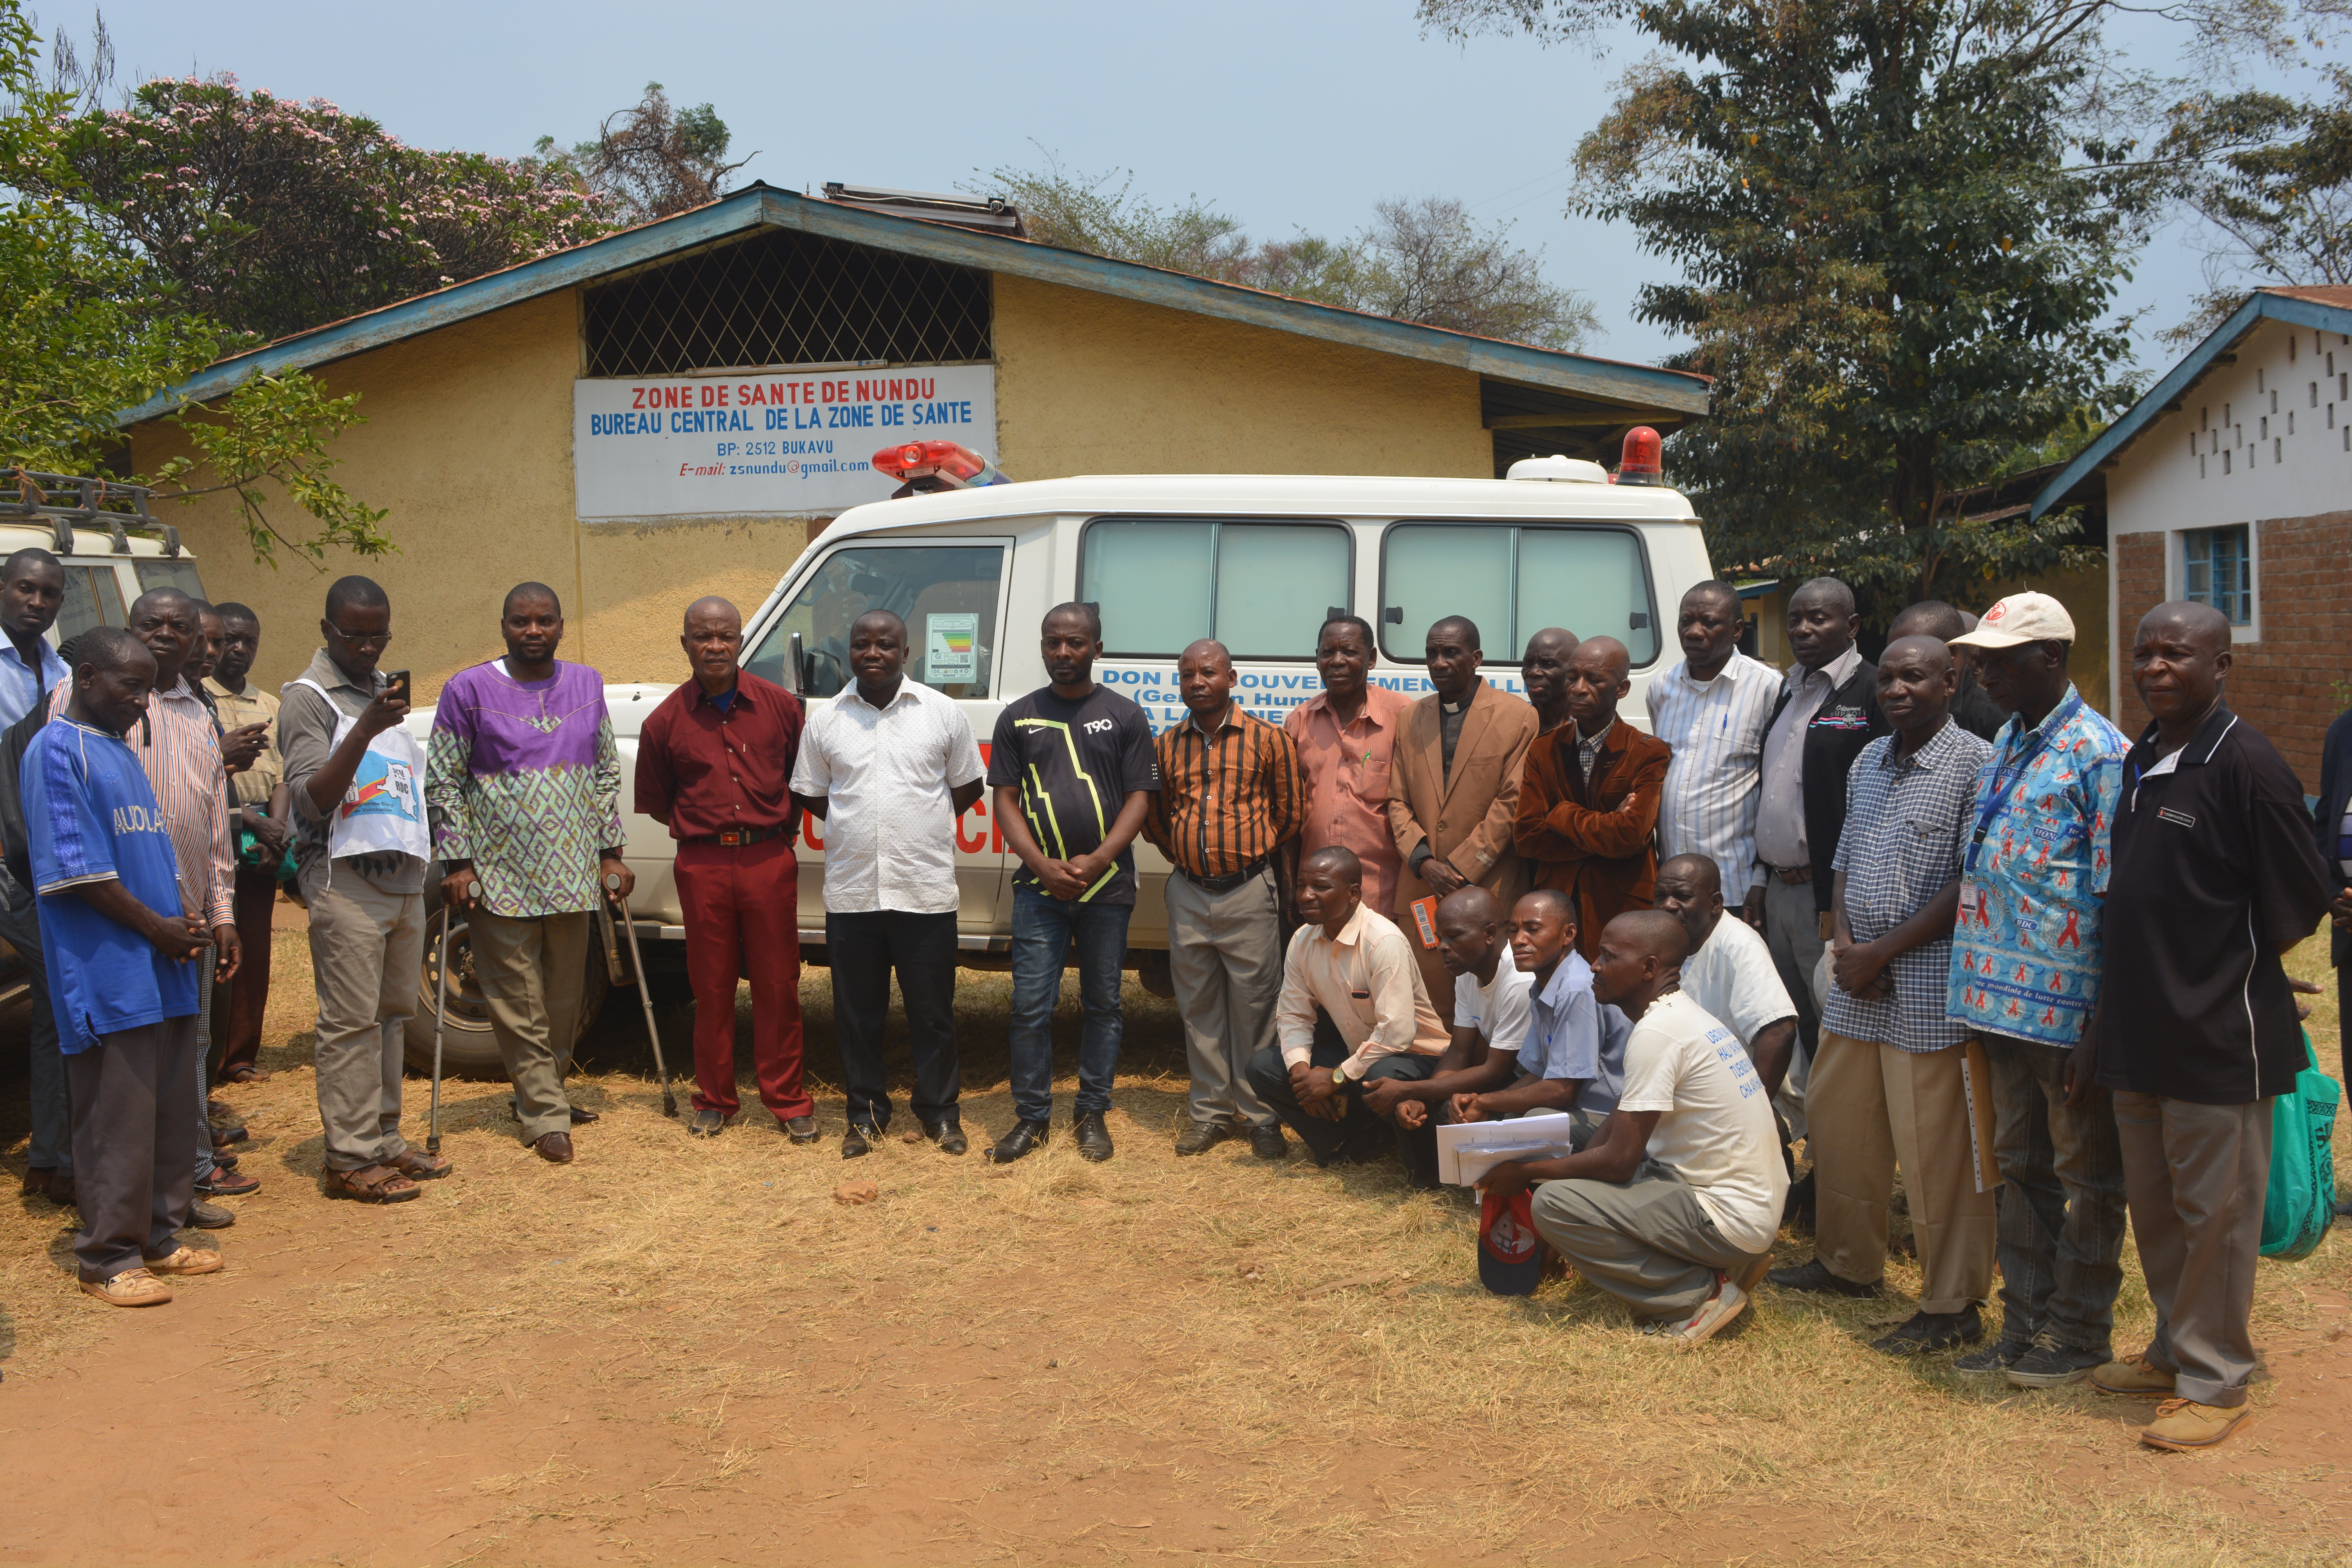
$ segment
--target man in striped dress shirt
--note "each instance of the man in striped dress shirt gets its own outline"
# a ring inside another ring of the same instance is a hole
[[[1144,820],[1142,834],[1173,863],[1165,889],[1171,978],[1185,1033],[1191,1077],[1191,1121],[1174,1145],[1178,1155],[1197,1154],[1245,1130],[1260,1157],[1281,1158],[1287,1147],[1275,1111],[1252,1087],[1246,1073],[1253,1058],[1276,1041],[1275,1008],[1283,981],[1282,911],[1289,903],[1306,806],[1297,748],[1288,734],[1249,715],[1232,700],[1236,675],[1224,646],[1205,638],[1186,648],[1179,661],[1180,690],[1189,716],[1155,741],[1161,787]]]
[[[1744,620],[1736,587],[1715,579],[1692,586],[1680,602],[1677,631],[1685,658],[1650,684],[1646,697],[1653,734],[1673,748],[1656,824],[1661,861],[1683,854],[1703,855],[1717,865],[1727,902],[1755,926],[1761,923],[1765,877],[1754,851],[1763,740],[1779,691],[1780,677],[1768,666],[1738,651],[1736,642]]]

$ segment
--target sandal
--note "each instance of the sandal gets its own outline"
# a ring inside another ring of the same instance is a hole
[[[403,1202],[421,1195],[421,1190],[415,1183],[390,1165],[377,1164],[353,1171],[329,1170],[325,1173],[325,1192],[330,1198],[345,1198],[372,1203]]]
[[[445,1157],[430,1154],[411,1147],[383,1163],[397,1170],[404,1175],[417,1181],[437,1179],[448,1175],[454,1168],[452,1163]]]

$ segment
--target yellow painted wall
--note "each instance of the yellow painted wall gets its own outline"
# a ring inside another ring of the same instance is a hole
[[[1000,274],[994,280],[1000,467],[1018,479],[1119,472],[1271,472],[1492,478],[1494,444],[1481,423],[1479,377],[1469,372]]]
[[[2050,573],[2035,578],[1985,584],[1980,590],[1971,584],[1965,607],[1979,613],[2009,594],[2031,590],[2056,597],[2074,622],[2077,635],[2069,660],[2069,675],[2087,705],[2105,713],[2110,706],[2108,698],[2112,640],[2109,635],[2108,572],[2104,554],[2099,565],[2088,570]],[[2135,714],[2134,724],[2124,727],[2133,733],[2138,720]]]
[[[559,590],[568,616],[564,657],[595,664],[609,679],[667,681],[685,676],[677,637],[683,605],[705,593],[724,594],[751,614],[804,547],[813,525],[802,519],[692,519],[660,524],[578,523],[570,447],[578,357],[577,295],[567,290],[322,366],[317,374],[332,395],[358,392],[367,422],[336,439],[337,476],[365,503],[383,508],[401,553],[372,563],[337,555],[321,573],[291,560],[274,570],[254,563],[226,497],[172,510],[215,598],[253,605],[265,626],[257,678],[272,689],[299,673],[315,649],[324,589],[334,577],[355,570],[381,581],[394,602],[394,641],[385,666],[413,668],[420,699],[430,701],[450,673],[503,651],[496,626],[502,593],[516,581],[541,579]],[[1490,477],[1492,441],[1481,425],[1477,377],[1469,373],[1021,279],[997,278],[999,466],[1021,479],[1093,472],[1263,471]],[[148,474],[182,445],[168,425],[133,432],[132,466]]]

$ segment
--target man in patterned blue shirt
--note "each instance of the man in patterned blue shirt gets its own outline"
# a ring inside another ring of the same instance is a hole
[[[2009,1192],[1999,1207],[2001,1333],[1996,1343],[1955,1363],[1963,1372],[2003,1373],[2018,1386],[2053,1386],[2082,1377],[2109,1357],[2126,1208],[2121,1148],[2108,1093],[2087,1080],[2068,1081],[2068,1056],[2085,1036],[2097,997],[2111,834],[2127,744],[2118,731],[2085,703],[2065,673],[2075,628],[2065,609],[2048,595],[2027,592],[2000,600],[1956,645],[1979,649],[1984,689],[2015,716],[2000,730],[1979,784],[1952,948],[1949,1016],[1978,1031],[1992,1068],[1998,1163]]]

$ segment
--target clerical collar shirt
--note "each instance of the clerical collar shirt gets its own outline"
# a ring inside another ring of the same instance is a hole
[[[1674,750],[1661,797],[1657,831],[1660,858],[1689,853],[1702,855],[1717,862],[1727,903],[1739,904],[1748,887],[1762,884],[1766,875],[1757,864],[1756,828],[1764,736],[1779,690],[1779,676],[1769,666],[1735,650],[1712,680],[1701,681],[1690,676],[1685,660],[1649,685],[1646,696],[1653,734]]]
[[[1797,664],[1785,678],[1790,698],[1765,736],[1761,756],[1761,792],[1756,826],[1756,851],[1760,863],[1778,868],[1811,867],[1812,861],[1806,834],[1802,770],[1804,733],[1832,693],[1854,673],[1862,660],[1858,647],[1853,646],[1818,672]]]
[[[2270,742],[2223,703],[2185,745],[2158,756],[2157,728],[2152,723],[2128,752],[2114,831],[2098,1041],[2097,1082],[2106,1088],[2215,1106],[2246,1104],[2288,1091],[2305,1062],[2302,1033],[2280,954],[2312,933],[2328,908],[2332,889],[2296,777]]]

